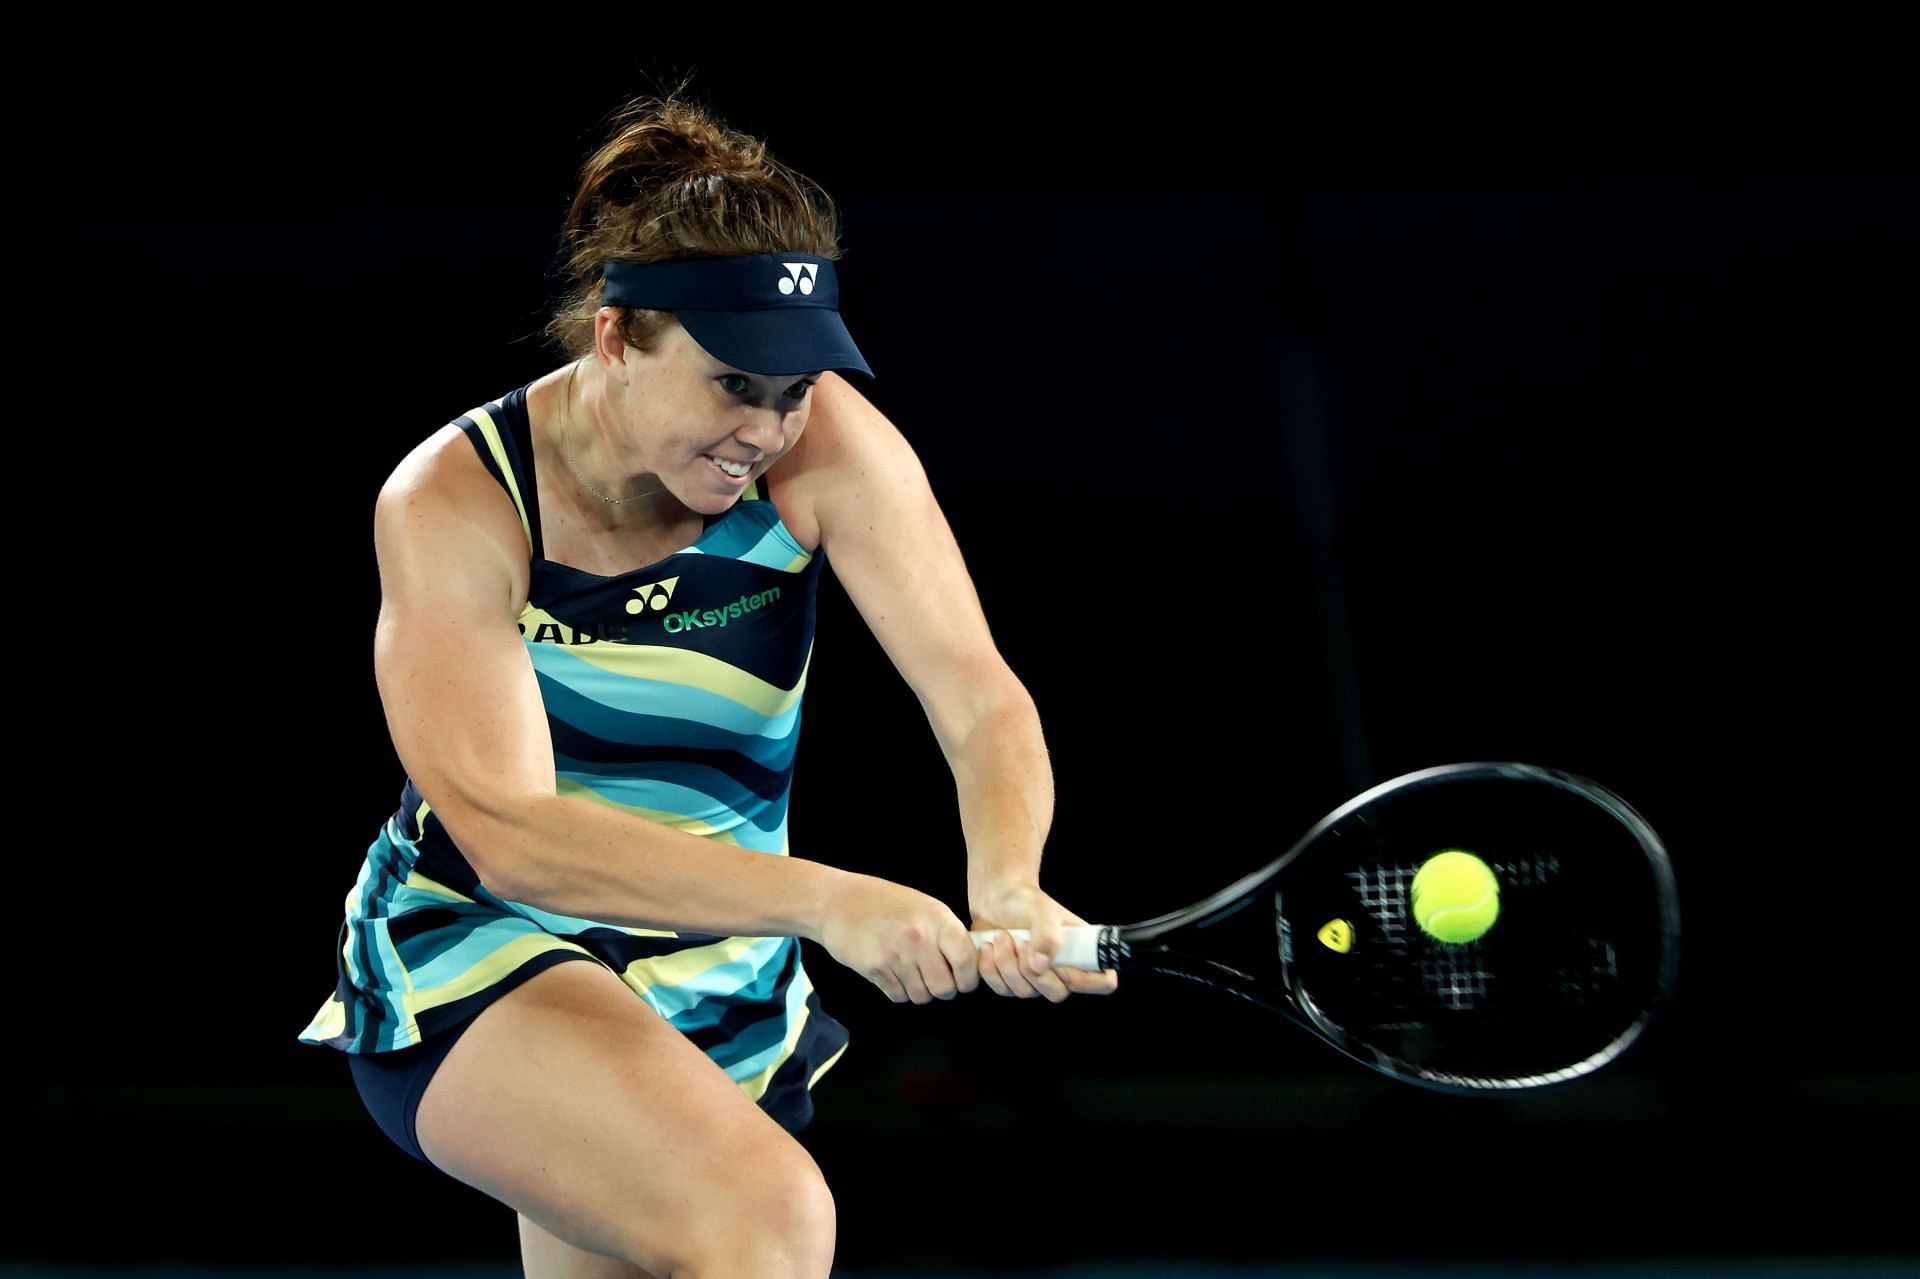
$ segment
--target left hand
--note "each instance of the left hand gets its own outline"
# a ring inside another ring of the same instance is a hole
[[[1026,944],[1003,936],[979,948],[979,973],[982,980],[998,994],[1022,998],[1042,997],[1059,1004],[1071,994],[1111,994],[1117,989],[1117,973],[1053,967],[1052,960],[1060,944],[1062,927],[1086,923],[1033,884],[1007,886],[974,905],[973,931],[1024,928],[1031,934]]]

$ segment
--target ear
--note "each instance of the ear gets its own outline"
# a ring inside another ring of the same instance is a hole
[[[625,386],[629,383],[631,372],[628,357],[635,352],[626,344],[619,327],[626,314],[626,307],[602,306],[595,316],[594,354],[607,376]]]

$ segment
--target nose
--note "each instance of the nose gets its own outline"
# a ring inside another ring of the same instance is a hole
[[[786,447],[788,427],[797,410],[783,412],[774,408],[765,406],[747,409],[744,421],[735,429],[735,438],[765,453],[778,453]]]

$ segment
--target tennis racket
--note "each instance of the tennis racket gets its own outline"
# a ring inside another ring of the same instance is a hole
[[[1070,927],[1054,962],[1082,969],[1155,972],[1196,982],[1286,1016],[1353,1058],[1395,1079],[1447,1092],[1484,1095],[1562,1083],[1598,1070],[1631,1046],[1671,994],[1677,971],[1679,919],[1674,876],[1659,836],[1622,798],[1584,777],[1519,763],[1467,763],[1430,768],[1384,782],[1337,808],[1276,860],[1185,909],[1132,925]],[[1409,884],[1427,858],[1454,848],[1474,853],[1492,869],[1500,887],[1498,917],[1482,937],[1450,945],[1427,935],[1410,916]],[[1005,933],[974,932],[977,944]]]

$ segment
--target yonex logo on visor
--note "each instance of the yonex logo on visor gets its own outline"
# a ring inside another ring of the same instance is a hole
[[[810,295],[813,291],[818,269],[817,264],[788,262],[784,264],[789,272],[788,277],[779,280],[778,286],[782,294],[792,294],[797,286],[802,295]]]
[[[690,337],[713,358],[749,372],[780,375],[851,369],[873,375],[839,315],[839,283],[832,259],[820,255],[789,251],[638,263],[616,260],[604,264],[603,306],[670,310]]]

